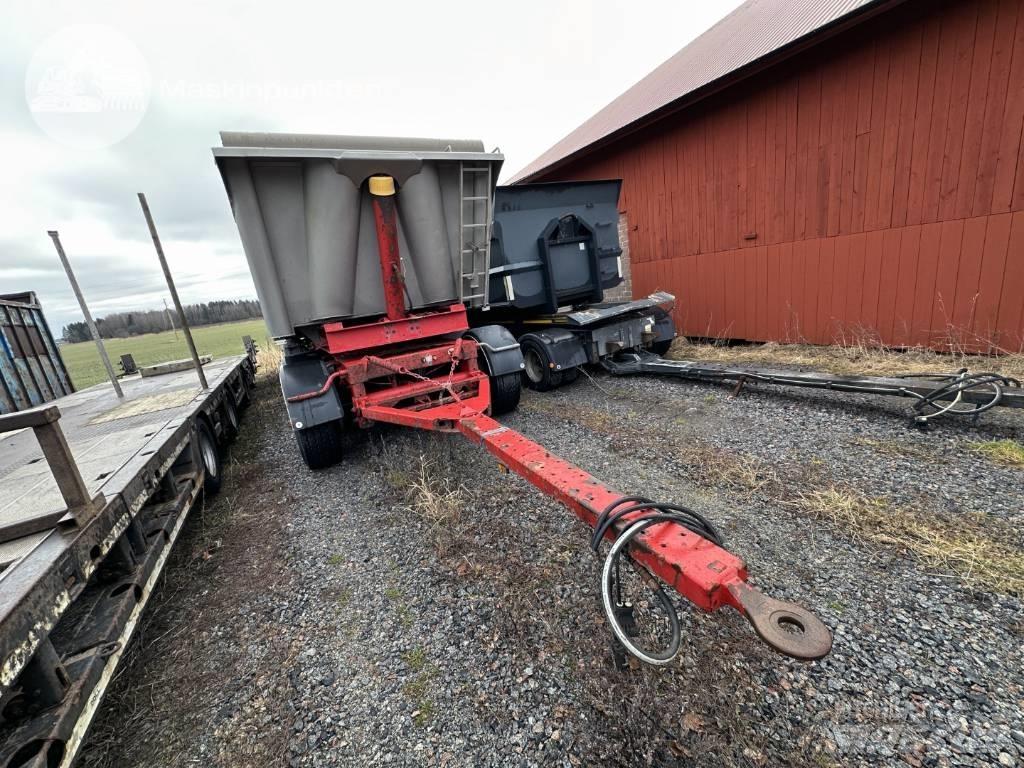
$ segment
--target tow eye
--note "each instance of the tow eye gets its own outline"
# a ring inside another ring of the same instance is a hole
[[[730,585],[729,592],[739,604],[741,610],[756,632],[766,644],[783,654],[801,660],[817,660],[827,655],[831,649],[833,640],[831,633],[821,620],[801,606],[768,597],[749,585],[743,582]]]

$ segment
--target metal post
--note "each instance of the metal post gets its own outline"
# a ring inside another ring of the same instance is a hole
[[[124,398],[124,394],[120,386],[100,335],[88,308],[76,278],[65,253],[57,231],[51,229],[48,233],[52,240],[83,314],[88,327],[95,342],[113,388],[118,398]]]
[[[167,306],[166,299],[163,299],[163,302],[165,310],[165,314],[174,333],[175,340],[177,341],[178,337],[177,328],[174,323],[173,316]]]
[[[192,335],[164,254],[160,240],[144,193],[140,192],[138,196],[154,245],[159,260],[179,319],[179,323],[184,334],[201,387],[205,390],[209,388],[202,365],[193,340]]]
[[[369,188],[375,221],[381,267],[387,318],[391,320],[398,320],[408,316],[406,308],[406,288],[402,272],[400,251],[399,251],[394,179],[390,176],[376,175],[369,178]]]

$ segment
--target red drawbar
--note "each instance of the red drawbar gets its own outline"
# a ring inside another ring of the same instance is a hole
[[[728,589],[732,584],[746,582],[747,573],[743,560],[692,532],[675,524],[663,523],[652,526],[633,540],[631,555],[686,598],[705,611],[712,611],[724,605],[740,608]],[[600,512],[623,496],[580,468],[552,454],[541,446],[487,416],[478,416],[461,420],[459,430],[475,442],[480,443],[507,467],[528,480],[546,494],[565,504],[588,526],[595,527]],[[629,522],[638,512],[624,518],[609,535],[610,539],[629,526]]]

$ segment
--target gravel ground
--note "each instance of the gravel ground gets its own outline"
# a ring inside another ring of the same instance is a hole
[[[265,380],[234,449],[224,492],[197,517],[181,544],[137,642],[92,731],[85,765],[364,766],[796,765],[1024,766],[1024,616],[1021,601],[805,512],[791,501],[810,483],[837,483],[945,518],[989,521],[1020,545],[1024,473],[992,463],[968,449],[978,439],[1023,438],[1020,415],[989,414],[978,428],[947,421],[924,434],[906,425],[906,402],[840,401],[831,393],[742,393],[682,382],[597,376],[549,394],[526,393],[520,409],[502,420],[621,490],[692,505],[721,525],[729,548],[747,560],[753,582],[774,597],[801,602],[816,611],[835,632],[834,651],[811,665],[784,659],[763,646],[738,614],[682,612],[685,646],[671,667],[613,671],[598,594],[599,561],[589,552],[584,526],[462,438],[383,428],[354,437],[344,465],[312,474],[299,461],[273,381]],[[740,483],[728,469],[733,459],[757,466],[754,481]],[[724,463],[693,464],[694,447]],[[431,493],[413,489],[422,469]]]

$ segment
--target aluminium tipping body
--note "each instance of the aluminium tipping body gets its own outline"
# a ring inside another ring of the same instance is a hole
[[[384,315],[385,305],[370,196],[365,182],[371,175],[384,174],[395,178],[399,214],[398,233],[409,310],[421,310],[463,302],[471,306],[485,306],[487,299],[483,275],[488,262],[491,209],[494,184],[503,159],[500,154],[485,152],[480,141],[288,134],[224,133],[223,146],[213,149],[231,204],[268,327],[274,338],[316,335],[322,323],[371,319]]]

